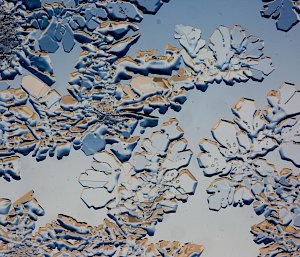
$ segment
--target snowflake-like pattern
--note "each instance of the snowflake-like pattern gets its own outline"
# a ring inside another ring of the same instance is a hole
[[[143,140],[139,146],[143,150],[140,152],[136,152],[128,162],[121,163],[116,156],[120,156],[122,152],[120,148],[112,148],[111,152],[104,152],[95,154],[91,169],[89,169],[82,173],[79,179],[80,184],[84,187],[81,198],[89,208],[99,209],[106,207],[108,210],[108,215],[125,231],[134,231],[138,229],[145,234],[153,235],[157,223],[162,221],[165,214],[176,212],[179,201],[186,202],[189,195],[194,194],[197,184],[197,180],[187,168],[193,153],[187,147],[187,141],[183,136],[183,132],[180,128],[176,119],[172,119],[162,125],[161,129],[152,133],[150,137]]]
[[[192,81],[197,88],[203,91],[207,90],[208,84],[215,82],[219,83],[223,81],[227,84],[232,85],[236,82],[245,82],[251,79],[257,81],[261,81],[274,70],[270,58],[265,56],[263,52],[264,46],[264,42],[258,38],[249,34],[239,25],[234,26],[230,29],[223,26],[218,27],[211,36],[210,41],[207,47],[205,42],[201,37],[201,30],[193,27],[181,25],[177,25],[175,37],[179,42],[183,48],[181,55],[185,63],[190,68],[185,72],[192,77]]]
[[[255,236],[255,242],[268,245],[261,249],[261,256],[279,256],[283,255],[290,256],[298,256],[300,252],[298,240],[299,228],[300,198],[299,191],[300,181],[299,172],[287,168],[277,171],[276,166],[268,161],[268,153],[279,150],[277,154],[285,161],[290,161],[299,167],[299,159],[296,153],[299,146],[299,127],[298,123],[300,111],[299,105],[300,93],[293,84],[285,83],[276,91],[271,91],[268,95],[268,106],[262,110],[258,109],[254,100],[242,98],[232,107],[234,117],[233,121],[221,120],[212,130],[213,140],[204,139],[200,143],[201,152],[198,157],[199,164],[203,169],[205,176],[218,176],[207,189],[209,209],[217,211],[230,205],[237,206],[252,205],[257,215],[265,215],[265,221],[252,227],[251,231]]]

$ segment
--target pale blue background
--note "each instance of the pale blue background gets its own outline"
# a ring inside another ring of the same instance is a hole
[[[141,50],[158,49],[162,54],[165,44],[170,43],[179,46],[173,38],[175,25],[180,23],[200,28],[204,39],[208,40],[214,29],[220,25],[224,25],[230,27],[235,24],[243,26],[248,32],[265,40],[265,54],[271,56],[276,70],[262,83],[250,81],[246,83],[236,84],[232,87],[221,84],[212,84],[205,93],[195,90],[188,92],[188,98],[180,114],[170,111],[160,119],[160,124],[172,117],[179,119],[181,126],[184,130],[194,154],[190,168],[200,182],[195,196],[190,197],[188,203],[180,205],[176,214],[170,214],[158,227],[153,240],[178,240],[182,242],[191,241],[205,246],[203,257],[250,257],[257,256],[259,247],[254,242],[250,230],[250,226],[262,221],[262,217],[257,217],[251,207],[237,208],[230,207],[217,213],[208,210],[206,188],[212,179],[204,177],[197,164],[198,144],[201,138],[210,137],[210,130],[220,118],[232,119],[231,106],[241,97],[256,99],[259,106],[263,108],[267,104],[266,95],[272,89],[277,89],[282,82],[286,81],[300,84],[299,78],[300,42],[300,25],[297,25],[287,33],[276,30],[275,22],[261,17],[259,11],[262,6],[261,0],[173,0],[164,5],[154,17],[146,15],[140,27],[141,36],[140,40],[131,50],[129,55]],[[22,163],[22,180],[9,183],[0,180],[0,197],[9,197],[15,200],[29,190],[34,189],[38,200],[45,210],[47,214],[36,224],[43,225],[56,217],[59,212],[70,215],[81,221],[86,221],[93,225],[99,224],[105,216],[106,210],[100,211],[89,210],[79,198],[82,189],[77,181],[79,174],[89,167],[91,162],[91,157],[87,157],[80,151],[72,151],[70,156],[60,161],[52,158],[39,163],[29,157],[23,158]],[[71,71],[80,51],[78,45],[71,54],[66,54],[61,50],[53,56],[52,60],[58,80],[54,87],[64,92]],[[274,163],[279,155],[274,154]],[[147,129],[146,136],[151,131]]]

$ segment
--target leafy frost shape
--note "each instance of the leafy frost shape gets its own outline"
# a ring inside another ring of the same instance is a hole
[[[205,91],[210,83],[223,81],[227,84],[232,85],[236,82],[245,82],[251,79],[261,81],[274,70],[270,57],[265,57],[263,51],[264,45],[263,41],[253,36],[247,34],[245,30],[240,25],[235,25],[230,29],[223,26],[218,27],[211,36],[209,45],[205,48],[205,41],[201,40],[201,31],[192,27],[181,25],[177,25],[175,37],[184,48],[181,52],[182,57],[185,63],[191,70],[190,75],[193,79],[194,83],[198,89]]]
[[[185,26],[181,24],[182,25],[176,25],[175,30],[175,39],[178,39],[180,43],[192,58],[195,58],[199,51],[205,46],[205,42],[201,37],[201,30],[189,26]]]
[[[198,157],[198,162],[203,171],[205,176],[218,176],[207,189],[209,209],[217,211],[230,205],[237,206],[252,205],[257,215],[264,215],[265,220],[259,224],[253,226],[251,232],[255,237],[254,241],[259,244],[264,243],[265,247],[261,248],[260,255],[266,257],[271,255],[276,256],[284,255],[291,256],[298,256],[300,251],[298,242],[300,205],[299,191],[300,179],[298,171],[285,168],[280,171],[276,171],[276,166],[268,161],[268,154],[276,149],[279,149],[278,157],[285,161],[291,161],[295,166],[299,167],[299,107],[299,93],[293,84],[284,83],[277,91],[273,90],[268,95],[268,101],[269,105],[262,110],[258,109],[254,100],[245,98],[240,99],[232,108],[234,116],[233,121],[220,120],[212,130],[213,140],[205,139],[200,142],[200,153]]]

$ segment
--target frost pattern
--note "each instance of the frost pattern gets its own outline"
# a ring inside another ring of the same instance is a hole
[[[270,58],[265,56],[263,52],[264,46],[264,42],[258,38],[249,34],[239,25],[234,26],[230,29],[223,26],[218,27],[211,36],[210,42],[206,47],[206,42],[201,37],[201,30],[189,26],[177,25],[175,37],[179,42],[183,48],[181,55],[186,65],[188,66],[187,73],[192,79],[192,81],[198,89],[205,91],[210,83],[219,82],[223,81],[227,84],[232,85],[236,82],[245,82],[251,79],[257,81],[261,81],[274,70]]]
[[[299,157],[296,153],[299,145],[299,122],[300,109],[299,105],[300,93],[293,84],[285,83],[277,91],[273,90],[268,95],[268,106],[262,110],[258,109],[254,100],[242,98],[231,108],[234,115],[234,121],[220,120],[212,130],[213,140],[205,139],[200,142],[201,152],[198,156],[199,165],[203,168],[205,176],[218,176],[207,189],[209,209],[217,211],[230,205],[237,206],[252,205],[257,215],[264,215],[265,221],[252,227],[251,233],[255,236],[255,242],[259,244],[264,243],[265,247],[261,248],[260,256],[299,256],[300,251],[299,244],[299,231],[300,197],[299,193],[300,179],[299,172],[295,166],[295,171],[285,168],[278,172],[276,166],[268,161],[268,154],[276,149],[283,161],[290,161],[299,167]]]
[[[123,257],[127,256],[168,257],[189,257],[200,256],[203,251],[203,246],[190,243],[182,244],[176,241],[170,242],[162,240],[156,243],[151,243],[148,238],[143,236],[137,228],[131,236],[112,221],[105,219],[103,223],[93,227],[84,222],[79,222],[69,216],[59,214],[56,220],[38,229],[34,234],[35,223],[39,216],[44,216],[44,211],[35,198],[32,190],[18,200],[12,205],[9,199],[0,199],[0,254],[3,256],[16,256],[21,257],[25,256],[50,257],[75,256],[73,257],[90,256],[108,256]]]
[[[134,58],[115,54],[117,50],[123,51],[124,43],[108,44],[105,49],[112,54],[107,54],[102,50],[102,45],[97,45],[90,43],[85,44],[86,50],[82,53],[76,66],[77,71],[72,74],[67,88],[70,94],[64,96],[41,81],[31,76],[23,76],[21,83],[21,88],[14,89],[10,88],[0,91],[0,103],[2,116],[1,125],[0,157],[10,157],[12,165],[3,167],[0,173],[6,180],[15,179],[20,179],[20,171],[17,167],[20,155],[27,155],[31,153],[39,161],[44,160],[47,156],[61,158],[68,156],[72,148],[76,150],[81,149],[87,156],[103,150],[107,144],[127,144],[133,146],[131,135],[139,124],[143,128],[157,126],[159,116],[153,114],[156,109],[160,115],[172,109],[178,112],[187,98],[185,92],[196,87],[204,91],[210,82],[219,81],[220,70],[212,76],[210,81],[204,79],[200,84],[196,82],[197,78],[206,78],[203,74],[196,75],[191,68],[184,68],[181,58],[189,65],[196,65],[196,63],[188,64],[186,60],[188,53],[192,56],[206,51],[214,52],[203,47],[205,43],[200,40],[199,30],[196,30],[195,40],[191,41],[192,33],[179,39],[185,50],[180,50],[170,45],[166,45],[164,56],[157,56],[157,51],[143,51],[137,52]],[[234,59],[241,58],[245,62],[251,63],[251,68],[243,68],[235,74],[251,74],[263,74],[254,69],[260,67],[268,67],[268,74],[273,70],[269,58],[262,55],[263,42],[251,36],[247,37],[244,31],[237,26],[231,32],[236,36],[231,38],[231,46],[235,49],[240,49],[240,58],[229,53],[218,52],[217,42],[223,42],[218,31],[214,33],[215,47],[209,46],[220,56],[215,59],[215,66],[210,66],[209,70],[214,70],[222,64],[228,54]],[[110,33],[116,38],[120,37],[119,33],[129,30],[133,25],[127,23],[122,25],[109,22],[98,27],[105,35]],[[186,34],[190,27],[178,26],[177,31],[177,39],[181,32]],[[128,160],[131,154],[130,150],[122,161]],[[223,69],[229,74],[234,74],[231,70]],[[244,43],[238,40],[242,34]],[[125,45],[133,40],[127,38]],[[124,79],[130,79],[128,83],[124,83]],[[232,78],[230,83],[238,80]]]
[[[47,84],[50,85],[55,82],[55,78],[49,53],[55,53],[61,46],[66,54],[72,51],[76,43],[80,44],[83,50],[90,49],[94,47],[98,48],[106,58],[106,63],[111,65],[114,61],[125,54],[138,38],[139,34],[130,35],[139,29],[137,23],[141,22],[143,18],[143,13],[155,14],[164,3],[169,1],[154,0],[147,4],[142,1],[117,1],[109,0],[100,2],[95,0],[87,1],[63,1],[60,3],[46,4],[39,0],[30,1],[16,0],[3,0],[4,8],[8,14],[16,20],[20,28],[17,34],[20,40],[18,50],[12,53],[13,60],[10,64],[9,68],[5,67],[0,69],[0,78],[5,79],[12,79],[18,74],[22,74],[22,68],[27,70]]]
[[[157,224],[163,220],[165,214],[176,212],[179,201],[186,202],[189,195],[194,194],[197,185],[197,181],[190,171],[186,168],[189,164],[193,152],[187,148],[187,141],[183,136],[183,132],[176,119],[172,119],[163,124],[160,130],[153,132],[149,138],[145,138],[140,144],[141,151],[136,152],[128,162],[121,163],[116,156],[120,156],[122,149],[114,148],[110,151],[95,154],[93,163],[91,168],[82,173],[79,179],[80,184],[84,187],[81,198],[89,208],[99,209],[106,207],[108,210],[108,216],[114,220],[123,230],[130,234],[133,231],[138,228],[141,234],[145,234],[153,235]]]
[[[186,98],[184,90],[176,85],[171,85],[171,79],[159,77],[137,77],[130,81],[129,85],[121,85],[100,87],[78,94],[76,98],[70,95],[61,96],[58,92],[31,76],[24,76],[21,83],[23,87],[15,89],[11,88],[0,91],[0,111],[2,115],[0,131],[0,176],[7,180],[14,179],[20,179],[20,169],[19,165],[20,155],[32,154],[38,162],[44,160],[47,156],[61,158],[68,156],[72,148],[76,150],[80,149],[88,156],[105,149],[106,144],[121,145],[130,149],[125,155],[120,157],[124,161],[128,160],[135,145],[134,140],[131,136],[138,123],[143,127],[152,127],[157,125],[158,117],[150,114],[157,109],[163,114],[170,108],[179,111]]]
[[[266,18],[271,18],[277,21],[276,22],[277,29],[284,31],[288,31],[295,25],[299,22],[300,18],[300,4],[299,0],[261,0],[264,4],[263,8],[261,11],[261,15]]]
[[[69,155],[71,149],[82,150],[87,156],[103,151],[107,144],[119,145],[132,150],[127,150],[126,157],[122,157],[122,162],[128,160],[135,145],[131,136],[138,125],[144,128],[157,126],[159,115],[153,114],[156,109],[160,115],[171,109],[180,112],[182,104],[186,101],[185,91],[197,87],[204,91],[208,83],[219,80],[220,73],[213,74],[210,81],[204,81],[201,85],[196,82],[196,74],[189,66],[187,69],[182,59],[190,66],[186,61],[186,55],[194,56],[205,51],[204,44],[198,37],[199,31],[189,33],[190,27],[178,26],[176,36],[184,48],[180,50],[170,45],[166,46],[164,55],[158,56],[156,51],[140,51],[133,57],[125,56],[129,49],[139,38],[137,23],[142,20],[142,13],[155,13],[164,1],[153,1],[153,5],[138,1],[123,2],[71,1],[51,4],[41,4],[39,0],[31,2],[13,0],[4,2],[6,10],[15,15],[21,27],[22,51],[17,54],[21,64],[35,76],[23,76],[20,88],[7,88],[0,91],[0,112],[2,116],[0,123],[0,176],[7,180],[20,179],[19,156],[32,154],[38,161],[55,156],[59,159]],[[222,26],[214,34],[208,51],[214,54],[216,64],[208,68],[212,71],[216,68],[226,70],[231,61],[224,65],[225,58],[241,59],[243,68],[247,74],[258,80],[272,71],[271,60],[262,53],[263,45],[262,41],[246,34],[240,27],[236,25],[231,31],[232,39],[229,43],[232,49],[238,49],[233,57],[231,49],[229,53],[219,49],[223,44],[229,44],[221,38],[230,30]],[[64,95],[49,86],[54,82],[49,53],[56,52],[60,46],[67,52],[71,51],[76,41],[83,50],[75,66],[76,71],[71,74],[67,89],[70,94]],[[223,79],[231,84],[238,79],[233,79]],[[206,77],[198,73],[197,78]],[[256,70],[262,68],[264,74]],[[245,63],[251,65],[245,68]],[[195,40],[191,39],[195,33]],[[127,83],[123,82],[132,79]]]

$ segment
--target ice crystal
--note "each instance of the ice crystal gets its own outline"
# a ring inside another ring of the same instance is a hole
[[[245,82],[251,79],[257,81],[261,81],[274,70],[270,58],[265,56],[263,52],[264,48],[264,42],[255,36],[249,35],[240,25],[235,25],[230,29],[223,26],[218,27],[211,36],[208,46],[201,36],[201,30],[193,27],[181,25],[177,25],[175,37],[179,42],[183,48],[181,55],[186,65],[190,68],[187,72],[198,89],[205,91],[210,83],[216,82],[219,83],[223,81],[227,84],[232,85],[237,82]]]
[[[237,206],[252,205],[257,215],[264,215],[265,219],[262,223],[253,226],[251,231],[255,237],[255,242],[259,244],[263,243],[268,245],[261,249],[261,256],[298,256],[300,252],[298,235],[300,226],[299,221],[300,206],[299,195],[300,178],[296,166],[294,171],[290,169],[285,168],[280,171],[268,159],[268,153],[277,150],[278,159],[285,161],[290,161],[299,167],[299,159],[297,153],[299,141],[299,127],[298,123],[300,111],[299,104],[300,94],[292,84],[285,83],[276,91],[271,91],[268,95],[268,105],[262,110],[258,109],[254,100],[242,98],[232,107],[234,117],[233,121],[221,120],[212,130],[213,140],[205,139],[200,142],[201,152],[198,157],[199,164],[203,169],[205,176],[218,176],[207,189],[209,209],[217,211],[230,205]]]
[[[179,200],[183,202],[187,201],[189,195],[194,194],[197,185],[197,181],[190,171],[186,169],[192,156],[192,152],[187,147],[187,141],[183,136],[183,132],[179,126],[176,119],[172,119],[162,125],[161,129],[152,133],[150,137],[143,140],[139,146],[143,150],[140,152],[136,152],[128,162],[121,163],[116,156],[120,156],[121,152],[117,149],[113,148],[110,152],[104,152],[95,154],[91,169],[89,169],[80,175],[79,181],[84,188],[82,192],[81,198],[89,208],[99,209],[106,207],[108,210],[108,215],[125,231],[132,232],[136,228],[140,229],[140,233],[153,235],[157,223],[163,220],[164,214],[176,212]]]

